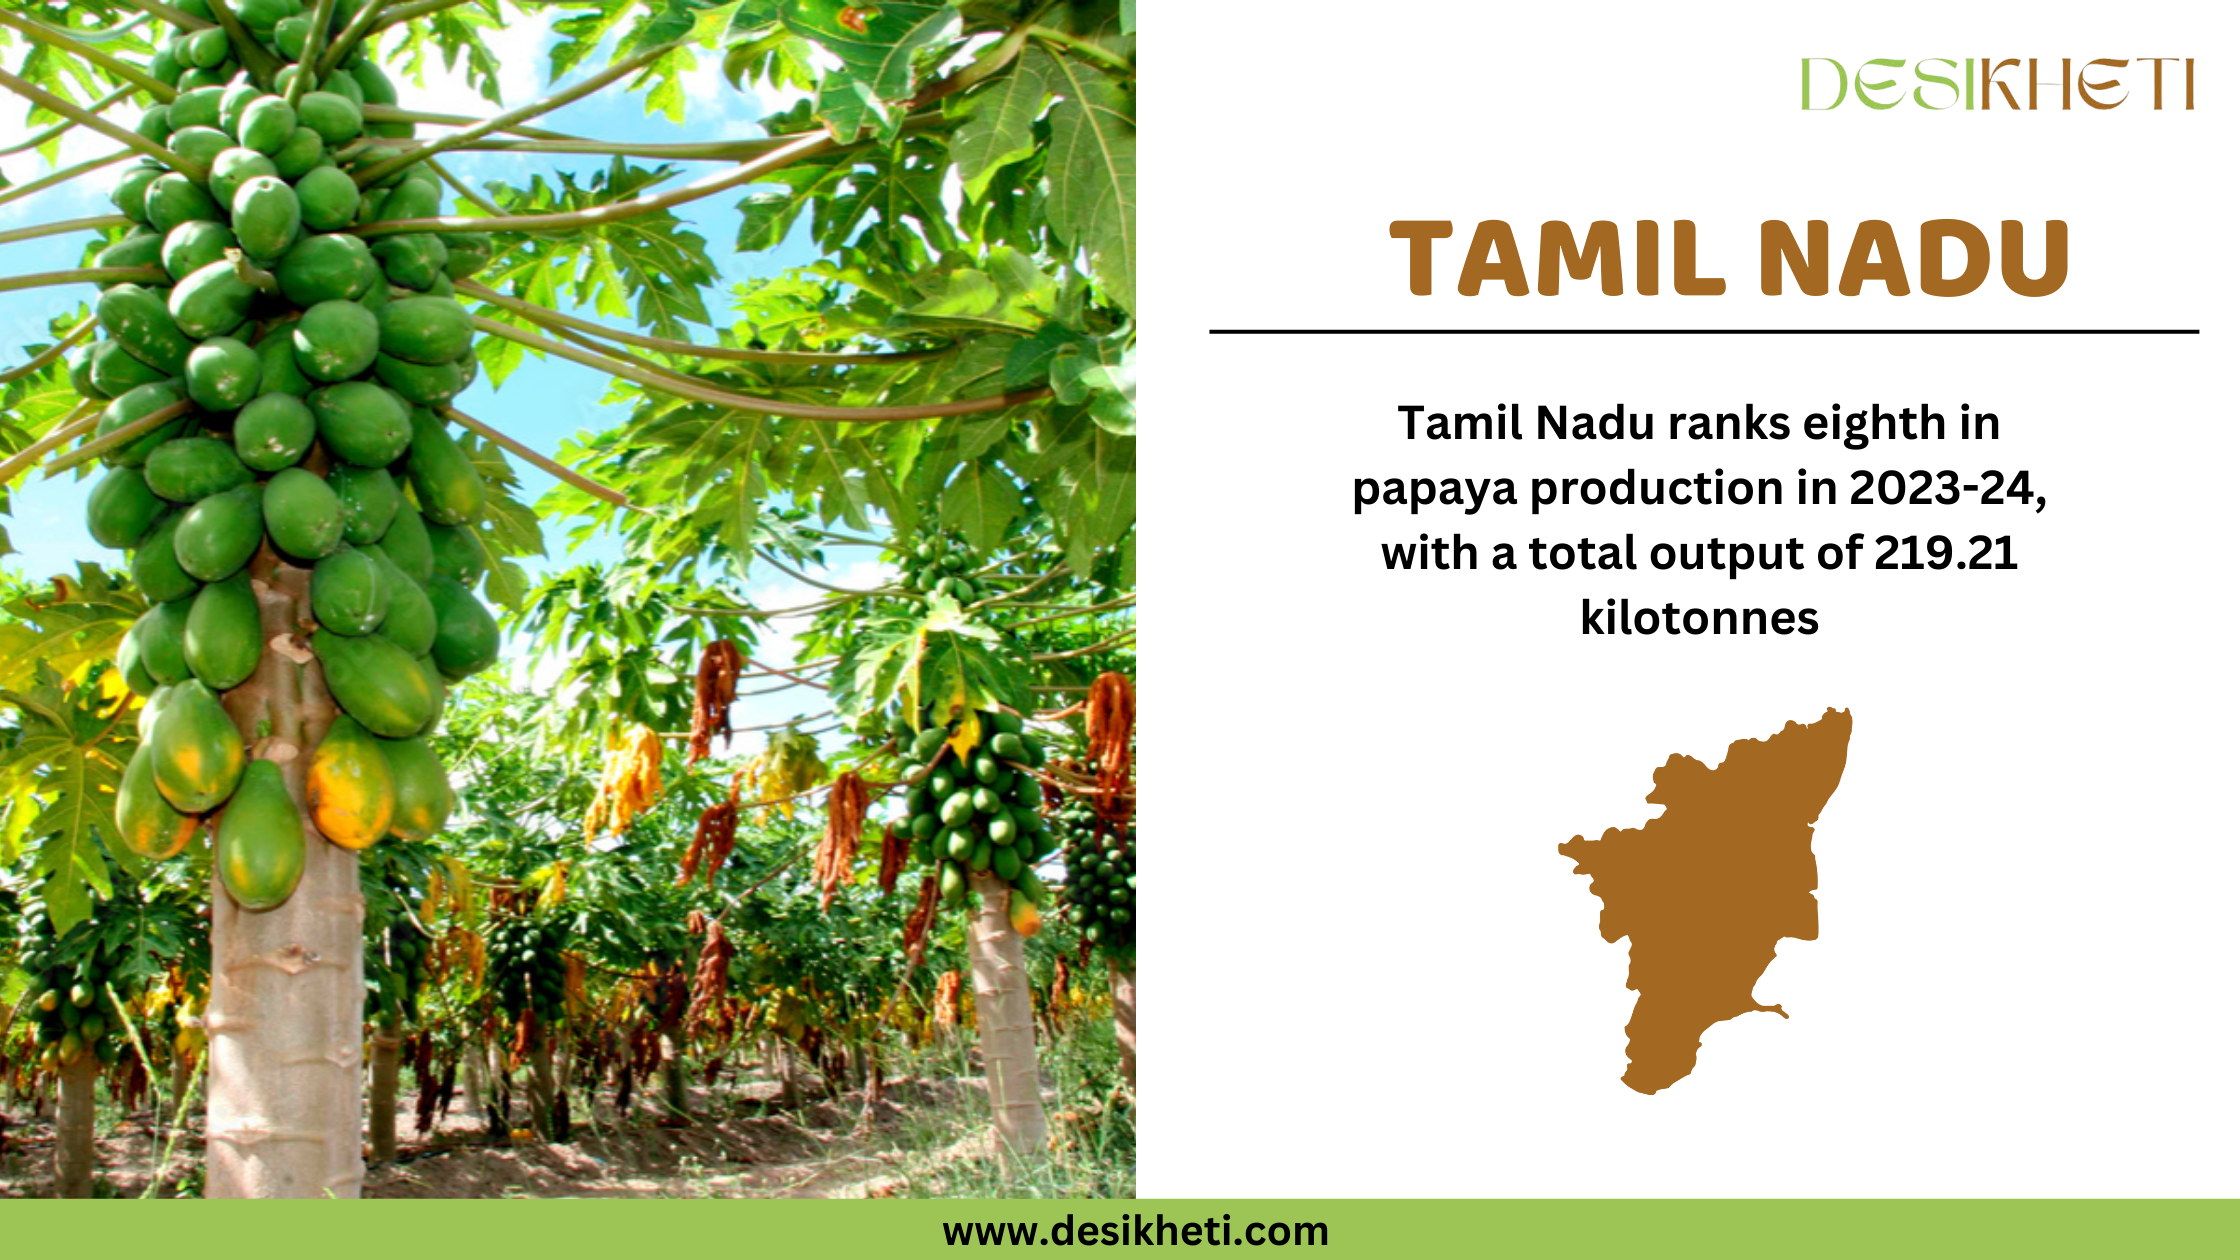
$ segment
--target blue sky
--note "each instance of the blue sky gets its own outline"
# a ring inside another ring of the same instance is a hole
[[[703,52],[689,84],[685,125],[645,115],[641,99],[611,88],[539,120],[538,125],[575,134],[658,142],[752,138],[762,133],[753,120],[791,104],[792,98],[761,97],[734,89],[719,73],[720,54]],[[599,404],[609,385],[605,375],[564,361],[531,359],[496,392],[481,381],[459,400],[460,408],[547,454],[577,432],[606,428],[624,417]],[[19,486],[6,527],[18,554],[0,561],[33,578],[70,570],[82,559],[122,560],[91,541],[83,527],[83,497],[92,482],[65,478]],[[711,312],[728,323],[728,285],[800,265],[816,257],[800,229],[776,252],[733,255],[740,190],[677,209],[708,242],[726,286],[711,291]],[[550,11],[492,34],[507,107],[525,103],[548,91]],[[24,344],[45,341],[45,324],[56,312],[95,296],[91,286],[0,294],[0,361],[22,362]],[[108,172],[0,208],[0,229],[107,212]],[[607,160],[544,154],[480,153],[448,156],[445,165],[471,186],[496,178],[520,185],[537,171],[596,170]],[[398,75],[404,105],[439,112],[487,115],[497,110],[438,64],[430,67],[423,85]],[[84,236],[0,245],[0,275],[74,266]],[[823,580],[850,587],[876,585],[882,577],[869,549],[841,549]],[[744,593],[762,607],[811,602],[819,592],[769,570]],[[734,721],[744,724],[784,720],[815,694],[799,690],[742,702]],[[565,530],[548,524],[546,533],[552,566],[615,559],[621,552],[611,539],[596,540],[573,554],[565,553]],[[81,134],[74,131],[57,162],[66,165],[113,150],[112,142]],[[50,169],[33,153],[0,160],[9,182],[21,184]],[[531,503],[554,483],[549,476],[515,460]],[[782,633],[766,634],[757,658],[782,665],[789,657]],[[702,163],[689,165],[686,180],[720,168]]]

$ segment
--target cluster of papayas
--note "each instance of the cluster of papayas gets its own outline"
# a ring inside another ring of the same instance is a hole
[[[921,541],[903,556],[901,582],[904,589],[923,595],[946,595],[960,604],[969,604],[992,593],[993,589],[974,582],[970,576],[977,566],[977,556],[964,544],[945,535],[936,534]]]
[[[51,1072],[91,1055],[102,1067],[116,1066],[125,1047],[122,1022],[109,995],[109,987],[125,988],[119,975],[124,959],[116,949],[96,942],[90,923],[75,925],[70,933],[57,940],[48,917],[41,915],[18,966],[31,980],[24,993],[24,1016],[30,1018],[39,1067]]]
[[[400,1023],[417,1020],[417,1001],[426,977],[430,946],[428,938],[408,921],[392,922],[387,931],[385,950],[368,952],[365,981],[367,992],[366,1015]]]
[[[312,648],[342,713],[312,757],[308,803],[327,839],[359,850],[389,834],[419,840],[441,828],[453,801],[446,774],[422,739],[439,721],[447,686],[494,663],[497,623],[471,591],[486,567],[474,529],[487,493],[480,473],[435,410],[475,378],[472,322],[450,287],[488,261],[487,238],[414,234],[361,238],[364,225],[441,214],[442,183],[424,162],[365,182],[369,167],[400,152],[410,124],[365,121],[363,105],[396,103],[388,78],[358,50],[290,98],[314,19],[297,0],[242,0],[233,7],[247,29],[283,67],[271,83],[253,80],[203,0],[183,0],[184,21],[157,49],[147,69],[179,94],[145,112],[138,131],[179,157],[187,171],[148,161],[123,173],[111,198],[135,226],[99,253],[97,266],[160,268],[169,283],[112,285],[95,304],[101,335],[72,359],[72,381],[85,397],[107,401],[95,431],[102,436],[164,412],[172,417],[102,456],[110,468],[88,496],[88,529],[99,543],[130,552],[130,575],[151,606],[126,636],[116,662],[128,686],[146,698],[141,743],[117,796],[117,828],[126,845],[150,859],[176,855],[214,814],[220,879],[242,907],[265,910],[286,902],[303,870],[305,836],[276,764],[253,760],[219,698],[255,675],[267,643],[251,562],[268,548],[275,563],[311,569]],[[342,30],[360,3],[333,4],[332,31]]]
[[[1071,796],[1051,814],[1051,824],[1063,840],[1066,882],[1061,894],[1065,919],[1108,955],[1125,962],[1132,960],[1135,938],[1135,860],[1133,825],[1114,826],[1101,820],[1085,798]]]
[[[917,861],[936,864],[941,893],[954,905],[971,897],[969,873],[989,872],[1019,892],[1012,900],[1013,923],[1031,934],[1048,893],[1033,867],[1054,852],[1058,844],[1039,812],[1040,788],[1026,770],[1043,764],[1044,749],[1015,713],[985,710],[971,715],[971,736],[964,736],[965,718],[896,732],[903,751],[898,765],[909,786],[905,798],[905,823]]]
[[[559,1021],[564,1013],[566,990],[566,965],[562,953],[566,937],[557,924],[536,915],[516,915],[498,920],[486,937],[488,988],[503,1010],[517,1019],[523,1012],[532,1012],[547,1025]]]

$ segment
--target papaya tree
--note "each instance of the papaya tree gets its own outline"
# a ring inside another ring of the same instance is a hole
[[[1133,587],[1133,8],[1091,5],[618,4],[560,22],[553,72],[590,71],[551,95],[479,119],[413,110],[385,68],[443,59],[489,87],[495,67],[483,34],[536,5],[355,0],[93,0],[0,6],[0,28],[25,55],[0,85],[29,103],[43,144],[72,131],[120,146],[40,186],[113,169],[116,213],[11,229],[0,243],[92,233],[81,267],[9,278],[7,291],[87,283],[101,292],[10,371],[1,484],[104,464],[86,515],[94,540],[127,553],[141,614],[114,646],[144,736],[71,825],[39,839],[58,928],[98,887],[85,844],[142,862],[212,862],[209,1190],[214,1196],[352,1196],[358,1191],[365,919],[360,853],[443,827],[453,789],[425,742],[441,722],[447,690],[496,660],[499,629],[481,598],[512,605],[526,593],[517,559],[543,551],[536,513],[517,501],[507,452],[561,479],[540,514],[613,531],[658,580],[690,579],[705,558],[732,580],[807,554],[833,526],[916,535],[929,511],[984,549],[1028,528],[1078,577]],[[535,127],[544,115],[603,92],[639,91],[650,109],[681,114],[685,73],[715,50],[734,81],[809,93],[754,140],[678,145],[600,142]],[[608,373],[630,420],[546,458],[456,406],[478,376],[500,382],[529,355],[563,358]],[[823,258],[740,291],[736,324],[717,329],[699,292],[717,274],[676,209],[740,189],[741,249],[768,248],[803,224]],[[888,705],[907,726],[955,722],[964,754],[980,719],[1027,712],[1031,683],[992,676],[903,706],[886,694],[843,715]],[[442,162],[469,151],[611,158],[595,175],[467,187]],[[992,973],[1004,973],[1005,893],[989,888]],[[640,333],[560,310],[632,317]],[[677,163],[705,163],[715,171],[679,184]]]

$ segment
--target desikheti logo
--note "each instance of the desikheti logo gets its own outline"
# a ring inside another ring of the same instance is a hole
[[[2053,58],[1927,58],[1911,61],[1880,57],[1849,64],[1831,57],[1801,58],[1802,109],[1820,112],[1851,104],[1882,111],[1906,105],[1934,111],[2069,110],[2078,104],[2091,109],[2194,110],[2195,62],[2191,57],[2059,58],[2059,74],[2051,76]]]

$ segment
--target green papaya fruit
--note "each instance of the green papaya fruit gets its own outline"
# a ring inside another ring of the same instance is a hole
[[[231,337],[214,337],[204,341],[189,356],[185,378],[188,393],[197,404],[207,411],[222,412],[237,410],[256,396],[261,365],[258,355],[247,345]]]
[[[293,137],[297,126],[296,112],[281,96],[261,95],[248,104],[241,116],[238,135],[243,146],[269,156],[280,152]]]
[[[380,635],[341,636],[323,628],[313,634],[313,648],[323,667],[329,689],[342,709],[374,733],[401,739],[419,734],[437,710],[438,698],[424,673],[414,666],[411,656]]]
[[[387,616],[390,586],[372,552],[346,546],[315,564],[311,584],[311,598],[314,615],[321,627],[346,637],[373,632]]]
[[[308,800],[314,824],[332,842],[347,849],[362,850],[379,841],[391,829],[396,807],[395,779],[383,746],[357,721],[346,715],[335,720],[316,752],[308,772]]]
[[[173,379],[170,374],[135,357],[114,339],[104,339],[94,344],[87,352],[87,374],[96,391],[101,395],[113,399],[138,386]]]
[[[471,526],[436,525],[428,527],[433,577],[451,581],[471,592],[488,569],[484,547]]]
[[[278,260],[291,249],[302,223],[297,195],[289,185],[270,173],[261,173],[242,182],[230,200],[234,230],[247,254],[253,259],[261,261]],[[272,163],[260,157],[260,161],[269,167]]]
[[[423,675],[434,698],[429,719],[416,734],[421,737],[433,734],[440,721],[449,690],[449,680],[443,675],[432,656],[421,656],[413,662]]]
[[[110,202],[131,221],[142,224],[147,223],[146,198],[147,190],[154,180],[166,172],[167,168],[156,164],[141,164],[126,169],[111,186]]]
[[[161,44],[150,57],[147,68],[150,76],[169,86],[176,86],[184,70],[167,44]]]
[[[189,667],[185,645],[187,623],[191,618],[192,600],[179,600],[168,603],[154,604],[134,622],[126,637],[141,666],[158,688],[185,680]],[[151,694],[155,688],[151,686],[145,694]]]
[[[312,305],[297,322],[292,335],[298,363],[305,374],[315,380],[329,382],[347,381],[370,368],[378,352],[379,328],[374,313],[358,303],[350,300],[327,300]]]
[[[316,131],[329,147],[339,146],[359,135],[364,128],[361,108],[347,97],[333,92],[321,90],[304,93],[297,105],[298,116],[302,123]]]
[[[272,155],[277,173],[282,179],[297,180],[321,166],[326,157],[325,142],[318,132],[309,127],[302,125],[299,118],[298,124],[284,145]]]
[[[87,505],[87,526],[89,534],[102,546],[122,550],[134,548],[166,510],[166,502],[149,489],[142,469],[130,467],[117,467],[106,473],[89,494]]]
[[[273,40],[282,56],[292,61],[301,61],[314,22],[309,14],[296,14],[281,19],[274,27]]]
[[[438,630],[437,618],[429,593],[421,586],[399,576],[385,582],[389,597],[385,616],[377,631],[414,658],[431,652]],[[385,558],[385,554],[376,550],[374,554]],[[393,566],[394,561],[384,561]]]
[[[212,163],[208,189],[216,204],[231,211],[237,233],[241,230],[240,211],[235,205],[235,199],[240,189],[252,179],[259,177],[276,177],[277,165],[265,154],[246,147],[233,146],[219,153]],[[254,257],[265,257],[245,241],[242,247]]]
[[[309,406],[302,399],[286,393],[267,393],[250,401],[236,416],[233,437],[235,453],[242,463],[260,472],[275,472],[296,465],[317,438],[317,423]]]
[[[116,672],[131,693],[145,697],[151,696],[163,686],[147,671],[139,646],[140,638],[136,624],[119,639],[114,665]]]
[[[345,73],[334,73],[321,79],[319,85],[322,90],[342,96],[361,109],[361,115],[364,102],[362,88],[353,77]]]
[[[178,81],[178,86],[184,89],[191,90],[208,87],[225,87],[229,80],[229,71],[233,68],[230,62],[213,69],[191,68],[182,73]]]
[[[204,586],[191,603],[184,634],[184,657],[194,677],[214,691],[225,691],[241,685],[253,675],[261,658],[263,638],[257,601],[246,573]]]
[[[300,817],[277,764],[260,758],[246,769],[240,788],[220,818],[216,832],[216,865],[221,882],[234,902],[250,912],[266,912],[286,904],[299,885],[307,859],[307,847]]]
[[[390,527],[377,545],[410,582],[425,587],[433,577],[434,564],[433,551],[426,524],[419,512],[408,503],[402,503],[391,522]]]
[[[243,323],[256,296],[256,290],[242,277],[231,260],[219,260],[197,269],[173,289],[167,307],[178,329],[190,338],[199,339],[230,333]]]
[[[333,553],[342,541],[343,519],[340,501],[324,479],[300,467],[280,470],[265,485],[262,508],[265,527],[277,549],[294,559],[311,562]]]
[[[446,248],[439,237],[428,232],[380,237],[371,248],[391,284],[414,290],[427,290],[445,276]]]
[[[169,104],[168,111],[174,132],[198,126],[215,128],[218,122],[223,89],[215,87],[183,91]]]
[[[167,139],[166,145],[171,151],[205,168],[213,166],[219,155],[236,146],[230,135],[214,126],[206,125],[195,125],[176,129]]]
[[[200,814],[225,802],[239,784],[245,763],[245,743],[213,691],[198,680],[187,680],[173,687],[151,730],[147,745],[155,752],[154,779],[162,796],[181,812]]]
[[[160,104],[152,104],[144,109],[139,120],[134,125],[134,132],[159,145],[167,141],[172,130],[168,106]]]
[[[411,412],[400,397],[382,386],[362,381],[348,381],[314,391],[309,400],[322,438],[330,452],[342,460],[365,467],[385,467],[407,450],[412,440]]]
[[[258,393],[260,397],[278,394],[286,394],[300,398],[310,393],[316,384],[303,374],[296,360],[293,339],[294,322],[289,322],[269,330],[255,345],[260,361]]]
[[[185,174],[172,172],[157,177],[146,189],[147,222],[157,230],[167,233],[181,223],[198,219],[222,219],[223,211],[201,184]]]
[[[221,98],[219,128],[237,136],[247,107],[264,92],[245,74],[229,81]]]
[[[253,481],[253,475],[226,442],[209,437],[187,437],[170,440],[150,454],[144,468],[146,483],[153,492],[173,502],[190,503]]]
[[[133,388],[111,400],[104,409],[94,431],[102,438],[128,426],[150,420],[159,413],[176,410],[178,415],[103,455],[103,461],[114,466],[140,466],[157,449],[187,428],[192,409],[183,389],[176,381],[167,380]]]
[[[225,31],[214,26],[191,32],[184,36],[179,47],[179,56],[183,63],[193,68],[214,69],[222,64],[230,54],[230,43]]]
[[[496,661],[500,646],[499,628],[486,607],[469,591],[455,583],[439,580],[428,583],[427,594],[436,616],[437,632],[431,651],[434,661],[445,677],[456,681],[484,670]]]
[[[196,341],[180,330],[164,299],[139,285],[119,284],[106,289],[96,303],[96,317],[104,332],[138,360],[171,376],[181,375]]]
[[[151,603],[164,603],[183,599],[194,594],[200,583],[182,568],[176,557],[174,537],[184,514],[174,512],[161,517],[137,544],[131,556],[130,573],[133,582]]]
[[[116,794],[115,819],[118,837],[129,851],[152,861],[166,860],[182,851],[193,835],[198,820],[174,808],[158,789],[154,776],[156,757],[149,745],[142,744],[129,759]]]
[[[358,187],[348,174],[335,167],[320,167],[306,174],[295,185],[304,225],[316,232],[334,232],[352,225],[357,215],[361,199]]]
[[[133,126],[133,130],[142,137],[159,146],[166,145],[174,129],[168,104],[151,104],[143,107],[142,113]]]
[[[961,905],[970,896],[969,884],[963,871],[956,862],[943,862],[940,868],[940,888],[943,898],[952,905]]]
[[[399,99],[397,90],[378,63],[370,59],[364,59],[350,68],[349,73],[361,89],[365,104],[396,105]]]
[[[921,731],[915,736],[911,746],[912,756],[922,762],[929,762],[936,752],[949,737],[950,733],[947,728],[937,726]]]
[[[162,250],[166,237],[149,231],[140,231],[103,248],[95,257],[93,265],[97,268],[163,266]]]
[[[493,242],[487,235],[478,233],[450,233],[445,236],[447,278],[454,280],[466,280],[476,274],[488,263],[494,252]]]
[[[968,825],[974,814],[973,803],[970,791],[959,790],[950,794],[942,801],[939,815],[942,822],[952,828],[962,828]]]
[[[421,739],[381,740],[380,747],[391,772],[395,791],[395,808],[389,832],[407,841],[426,840],[441,832],[453,808],[456,799],[446,771],[438,757]]]
[[[472,347],[474,329],[469,312],[455,301],[442,298],[417,297],[392,300],[379,314],[381,352],[419,364],[447,364],[465,356]]]
[[[202,582],[220,581],[240,570],[254,554],[264,535],[259,488],[251,483],[197,501],[183,513],[172,543],[180,568]]]
[[[327,479],[342,507],[345,540],[363,547],[378,542],[390,527],[401,501],[396,483],[387,469],[342,463],[329,470]]]
[[[415,363],[383,354],[377,357],[374,370],[377,379],[414,405],[432,407],[446,404],[475,380],[478,370],[477,362],[471,354],[449,363],[430,365]]]
[[[408,170],[407,177],[399,182],[382,203],[377,221],[396,221],[434,217],[440,212],[441,184],[411,179]]]
[[[479,516],[485,501],[485,488],[477,469],[449,434],[443,421],[426,409],[415,409],[409,414],[412,431],[408,475],[423,514],[432,524],[457,525],[469,523]]]
[[[275,34],[281,21],[308,8],[298,0],[237,0],[233,7],[242,24],[261,37],[270,38]]]

